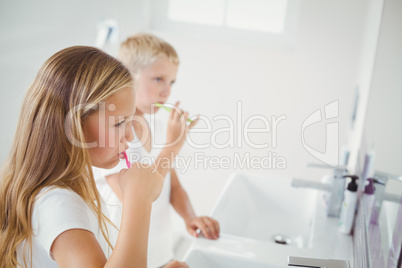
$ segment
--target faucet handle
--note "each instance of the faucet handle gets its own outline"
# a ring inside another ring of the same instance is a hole
[[[376,170],[374,174],[375,179],[376,178],[380,178],[384,180],[379,182],[383,182],[385,183],[388,179],[392,179],[394,180],[401,181],[402,183],[402,177],[401,175],[397,175],[381,171]],[[384,181],[385,179],[385,182]]]
[[[329,165],[318,163],[307,163],[307,167],[318,168],[323,168],[336,170],[345,171],[346,173],[347,169],[347,166],[341,165],[334,167]]]
[[[324,259],[308,258],[302,257],[288,256],[288,266],[293,266],[317,268],[350,268],[350,264],[349,261],[344,260],[328,259]]]
[[[301,187],[315,189],[324,191],[331,192],[332,186],[329,184],[321,183],[309,180],[305,180],[296,178],[293,178],[291,182],[291,186],[296,188]]]
[[[385,186],[386,184],[386,182],[380,179],[375,178],[367,178],[367,180],[370,180],[371,179],[373,184],[375,184],[373,183],[381,185]]]

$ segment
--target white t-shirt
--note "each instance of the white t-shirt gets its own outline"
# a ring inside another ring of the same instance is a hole
[[[148,244],[148,267],[153,268],[160,267],[174,258],[173,247],[173,240],[169,206],[170,202],[171,179],[170,172],[166,175],[163,188],[159,197],[152,205]],[[139,161],[143,163],[152,164],[157,158],[166,143],[166,134],[167,128],[163,121],[157,119],[153,120],[150,115],[143,116],[147,121],[150,128],[152,138],[151,145],[151,151],[147,152],[143,147],[137,136],[134,134],[134,140],[129,143],[129,148],[126,152],[131,163]],[[127,168],[125,160],[121,160],[115,168],[107,170],[93,167],[95,180],[99,191],[108,208],[110,219],[118,228],[120,226],[122,215],[122,205],[106,181],[105,176],[118,173],[124,168]]]
[[[59,267],[55,261],[50,250],[53,243],[60,234],[71,229],[82,229],[87,230],[94,234],[107,258],[109,258],[112,252],[102,234],[96,215],[79,195],[70,189],[55,188],[45,187],[39,194],[33,206],[32,223],[33,232],[32,243],[32,260],[33,268],[48,268]],[[23,259],[23,255],[28,256],[29,252],[28,245],[26,251],[23,252],[24,242],[17,247],[17,258],[19,263],[24,265]],[[109,239],[112,244],[116,243],[118,233],[115,228],[107,224],[109,235]],[[107,217],[107,214],[103,204],[102,208]],[[26,257],[27,266],[31,261]]]

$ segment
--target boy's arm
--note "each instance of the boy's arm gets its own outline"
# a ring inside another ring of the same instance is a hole
[[[182,110],[178,107],[180,102],[176,102],[175,106],[172,109],[168,123],[167,131],[166,144],[164,148],[160,154],[159,154],[158,158],[154,164],[155,169],[164,177],[173,167],[173,163],[176,157],[183,145],[190,129],[194,127],[197,123],[199,119],[199,116],[189,124],[187,124],[189,116],[189,113]]]
[[[197,217],[192,206],[188,196],[186,192],[183,188],[180,183],[176,172],[174,168],[171,168],[171,194],[170,201],[173,207],[176,211],[183,219],[185,222],[187,230],[192,236],[198,237],[197,229],[201,229],[202,232],[206,238],[211,239],[217,239],[219,236],[219,223],[215,220],[209,217]]]

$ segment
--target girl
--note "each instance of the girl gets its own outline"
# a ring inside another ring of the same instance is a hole
[[[123,216],[119,234],[102,211],[102,203],[93,178],[91,165],[102,168],[112,168],[118,163],[133,136],[131,122],[135,110],[133,82],[129,72],[119,61],[99,50],[91,47],[78,46],[65,49],[50,57],[42,67],[28,91],[23,104],[10,156],[2,168],[0,180],[0,267],[106,267],[147,267],[147,241],[152,202],[158,198],[163,185],[163,177],[151,167],[135,165],[120,172],[120,183],[123,202]],[[186,134],[190,127],[186,125],[187,113],[172,113],[169,121],[170,133],[169,139],[177,140],[183,127]],[[172,151],[176,155],[186,139],[179,139]],[[176,262],[167,267],[188,267],[183,263]]]

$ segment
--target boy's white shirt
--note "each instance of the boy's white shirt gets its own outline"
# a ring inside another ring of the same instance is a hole
[[[101,232],[99,225],[97,216],[77,193],[70,189],[55,188],[45,187],[39,194],[33,206],[32,223],[33,232],[32,241],[32,266],[30,266],[29,251],[29,246],[25,252],[24,247],[25,242],[17,246],[17,261],[24,266],[23,256],[26,256],[27,267],[40,268],[46,267],[51,268],[59,267],[55,261],[50,250],[53,243],[60,234],[68,230],[75,229],[82,229],[87,230],[94,234],[107,258],[109,258],[112,252]],[[108,229],[110,243],[115,244],[117,240],[118,232],[114,227],[106,223]],[[102,212],[108,217],[108,213],[105,209],[105,205],[102,204]]]
[[[152,268],[156,267],[160,267],[173,259],[174,255],[173,250],[173,240],[170,215],[170,197],[171,183],[170,172],[168,172],[165,178],[163,189],[158,199],[154,202],[152,206],[148,245],[148,267]],[[166,142],[167,127],[163,122],[148,114],[145,114],[144,117],[147,121],[150,127],[150,131],[152,139],[151,144],[151,151],[147,152],[143,147],[137,136],[134,134],[134,140],[129,143],[129,148],[126,152],[131,163],[138,161],[144,163],[151,164],[156,160],[160,153]],[[93,167],[94,175],[98,190],[107,206],[109,213],[109,218],[119,229],[122,215],[122,205],[106,181],[105,176],[118,173],[124,168],[127,168],[125,160],[121,160],[117,166],[112,169],[106,170]]]

